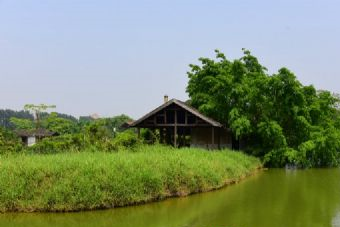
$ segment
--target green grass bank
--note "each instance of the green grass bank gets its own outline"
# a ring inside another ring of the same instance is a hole
[[[43,155],[35,154],[21,154],[0,156],[0,212],[18,211],[23,212],[46,211],[73,211],[101,209],[137,204],[164,199],[168,197],[181,196],[216,189],[237,181],[255,172],[261,165],[259,160],[239,152],[233,152],[228,150],[212,152],[193,148],[181,149],[176,149],[160,146],[143,146],[133,151],[122,151],[115,153],[95,152],[63,153]]]

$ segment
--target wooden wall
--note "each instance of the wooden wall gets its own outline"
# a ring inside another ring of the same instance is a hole
[[[232,146],[232,141],[230,132],[229,132],[225,129],[220,128],[204,127],[201,127],[197,128],[192,128],[191,137],[191,142],[190,146],[193,147],[198,147],[208,149],[229,148],[233,147]],[[213,139],[214,137],[214,142],[212,141]],[[214,130],[214,132],[211,131]]]

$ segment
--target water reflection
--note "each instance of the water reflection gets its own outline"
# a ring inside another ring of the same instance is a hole
[[[332,227],[340,227],[340,211],[338,211],[337,214],[333,219],[332,223]]]
[[[278,227],[282,226],[297,227],[332,227],[339,226],[340,180],[340,169],[296,170],[287,170],[281,169],[266,171],[250,178],[236,185],[218,191],[196,195],[184,198],[166,200],[162,202],[133,207],[115,209],[103,211],[59,214],[0,214],[0,226],[34,226],[38,227],[57,226],[81,226],[90,227],[94,226],[145,227],[262,227]]]

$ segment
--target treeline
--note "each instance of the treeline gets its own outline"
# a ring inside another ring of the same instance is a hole
[[[15,125],[9,121],[13,117],[22,119],[26,119],[33,120],[33,115],[31,114],[27,111],[21,110],[23,111],[16,111],[8,109],[0,109],[0,127],[6,128],[9,129],[14,129],[15,127]]]
[[[32,121],[33,119],[33,115],[28,111],[24,110],[18,111],[7,109],[0,109],[0,127],[1,127],[14,130],[16,126],[15,125],[12,121],[11,123],[11,118],[26,119]],[[58,116],[57,117],[69,120],[75,122],[76,122],[79,120],[73,116],[65,114],[59,113],[54,113]],[[50,114],[44,112],[40,114],[43,116],[41,117],[46,117]]]
[[[216,59],[200,58],[201,65],[190,65],[191,70],[188,74],[189,80],[187,91],[191,99],[191,104],[202,112],[218,120],[231,129],[235,140],[239,140],[248,153],[262,158],[267,166],[276,167],[291,165],[302,167],[315,167],[338,166],[340,162],[340,125],[339,96],[326,91],[316,90],[313,85],[305,86],[300,83],[292,72],[285,68],[280,69],[276,74],[269,75],[266,68],[260,64],[255,56],[245,49],[244,56],[237,60],[228,60],[223,53],[216,51]]]
[[[10,117],[9,121],[12,127],[0,127],[0,153],[26,152],[43,153],[53,153],[79,151],[86,149],[90,149],[106,151],[113,151],[117,150],[121,147],[132,147],[139,143],[139,141],[135,133],[131,130],[124,131],[123,124],[132,120],[130,117],[124,114],[109,118],[101,118],[97,119],[89,118],[85,118],[78,120],[68,115],[63,115],[53,112],[49,114],[45,113],[41,114],[41,118],[38,126],[38,122],[28,115],[23,115],[27,118]],[[24,130],[28,132],[33,131],[38,128],[47,130],[56,133],[56,136],[45,138],[40,141],[35,145],[31,147],[24,147],[20,139],[15,132],[17,130]],[[19,115],[11,115],[15,116]]]

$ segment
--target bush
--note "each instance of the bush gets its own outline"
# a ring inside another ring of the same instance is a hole
[[[340,160],[340,133],[336,130],[331,127],[329,129],[319,132],[321,131],[314,132],[311,137],[313,138],[299,145],[297,149],[287,148],[274,149],[267,153],[264,157],[264,165],[272,167],[283,167],[287,164],[288,165],[292,165],[303,168],[316,167],[332,167],[339,166]]]
[[[137,146],[142,144],[142,142],[134,132],[128,131],[124,131],[126,132],[118,133],[116,136],[113,140],[113,144],[118,148],[133,148]]]
[[[121,133],[117,133],[115,138],[107,137],[102,137],[98,138],[94,137],[90,134],[67,134],[59,136],[46,138],[39,142],[33,146],[26,149],[28,152],[43,153],[51,153],[74,152],[80,152],[85,150],[89,151],[90,150],[96,151],[115,152],[121,149],[128,148],[128,149],[137,147],[143,143],[141,141],[134,132],[126,131]]]
[[[314,133],[312,136],[312,140],[313,146],[311,145],[307,156],[310,160],[312,166],[319,167],[332,167],[339,166],[340,160],[340,132],[331,127],[327,129],[320,132]]]
[[[18,137],[12,132],[8,130],[4,129],[0,127],[0,154],[6,154],[18,152],[22,150],[23,148],[22,143],[19,137]]]
[[[300,157],[299,159],[298,151],[288,147],[286,148],[281,148],[272,150],[265,155],[264,158],[264,162],[265,166],[268,166],[276,168],[288,166],[292,166],[296,167],[299,166],[300,162]]]
[[[27,148],[27,151],[29,151],[37,153],[58,153],[72,150],[75,151],[79,150],[87,145],[83,144],[86,143],[83,138],[81,134],[67,134],[65,135],[45,138],[43,139],[33,146]]]
[[[159,130],[154,130],[154,131],[150,129],[141,129],[141,138],[143,139],[144,143],[149,144],[158,144],[160,140],[160,134]]]

